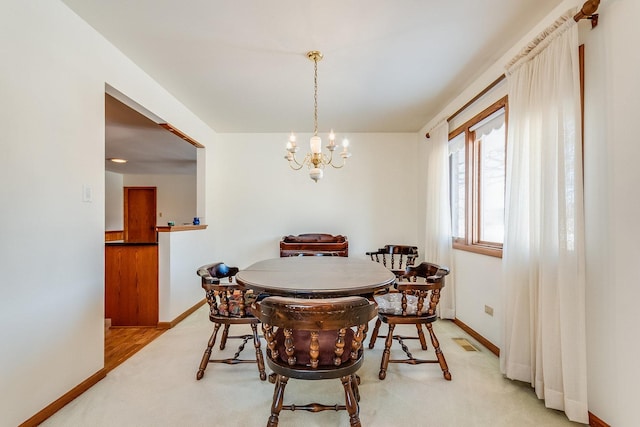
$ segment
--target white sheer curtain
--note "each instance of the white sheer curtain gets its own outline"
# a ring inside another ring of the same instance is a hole
[[[454,273],[452,251],[451,216],[449,198],[449,176],[448,121],[442,121],[430,132],[429,145],[427,158],[426,203],[426,229],[424,257],[426,261],[449,267],[451,272],[446,278],[439,305],[440,317],[451,319],[455,318],[455,298]]]
[[[504,341],[500,356],[502,372],[509,378],[530,382],[547,407],[565,411],[570,420],[588,424],[586,369],[584,236],[581,132],[577,26],[572,17],[574,12],[569,12],[529,46],[507,70],[509,106],[507,164],[506,224],[503,260],[505,279],[505,316]]]

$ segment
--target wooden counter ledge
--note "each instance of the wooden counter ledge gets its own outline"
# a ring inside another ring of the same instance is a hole
[[[199,230],[206,229],[208,225],[175,225],[173,226],[156,226],[156,231],[161,232],[173,232],[182,231]]]

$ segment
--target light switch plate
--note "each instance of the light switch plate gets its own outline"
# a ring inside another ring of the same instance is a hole
[[[93,199],[92,188],[89,184],[84,184],[82,189],[83,193],[82,194],[82,198],[83,202],[92,202]]]

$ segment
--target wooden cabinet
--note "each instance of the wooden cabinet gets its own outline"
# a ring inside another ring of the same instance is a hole
[[[306,234],[292,235],[284,236],[280,242],[280,256],[283,257],[303,255],[317,255],[321,254],[328,255],[346,257],[348,256],[348,241],[346,237],[342,235],[334,235],[322,233],[308,233]]]
[[[145,244],[123,243],[107,243],[105,247],[105,318],[111,318],[111,326],[157,326],[158,320],[158,306],[159,302],[158,291],[158,245],[154,243]]]

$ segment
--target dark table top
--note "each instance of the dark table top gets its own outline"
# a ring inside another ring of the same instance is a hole
[[[286,257],[270,259],[257,262],[242,270],[236,275],[236,281],[241,285],[258,293],[264,292],[273,295],[278,295],[299,297],[322,298],[355,295],[369,296],[374,292],[388,287],[394,283],[395,275],[381,264],[368,260],[345,257],[323,256],[304,256],[300,257]]]

